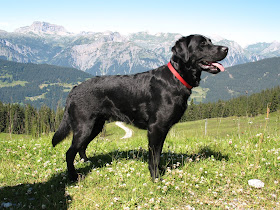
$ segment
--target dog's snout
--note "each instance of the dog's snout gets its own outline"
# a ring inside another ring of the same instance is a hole
[[[226,52],[224,53],[228,53],[228,47],[223,46],[221,49],[221,51]]]

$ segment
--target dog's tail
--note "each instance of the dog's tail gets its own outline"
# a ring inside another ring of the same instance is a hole
[[[71,129],[70,124],[69,116],[67,108],[67,106],[64,112],[63,118],[60,124],[58,129],[55,133],[52,139],[52,143],[53,147],[54,147],[64,139],[67,137],[70,132]]]

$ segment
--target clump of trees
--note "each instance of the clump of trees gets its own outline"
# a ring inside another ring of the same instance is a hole
[[[63,109],[59,106],[56,111],[52,110],[48,107],[44,105],[39,110],[28,104],[24,106],[17,104],[4,104],[0,101],[0,132],[10,133],[17,134],[26,134],[38,137],[43,134],[46,134],[50,132],[54,132],[58,127],[61,120],[63,116]]]
[[[225,117],[234,116],[256,116],[260,114],[264,114],[267,112],[267,108],[269,108],[270,112],[274,112],[280,109],[280,86],[270,89],[265,90],[260,93],[253,94],[249,96],[247,95],[241,96],[227,101],[219,100],[218,102],[210,103],[206,103],[194,104],[193,99],[191,102],[186,112],[181,121],[191,121],[204,119],[209,118]]]

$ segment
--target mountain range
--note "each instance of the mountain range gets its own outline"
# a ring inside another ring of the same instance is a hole
[[[171,48],[174,44],[182,35],[175,33],[166,33],[150,34],[146,32],[133,33],[125,36],[117,32],[105,31],[107,32],[83,32],[76,34],[67,31],[63,26],[38,21],[29,26],[22,27],[12,32],[7,32],[0,29],[0,58],[2,59],[24,63],[49,64],[67,67],[72,67],[94,75],[99,75],[128,74],[141,72],[152,69],[167,63],[171,56]],[[224,66],[228,67],[249,62],[254,62],[266,58],[275,57],[280,56],[280,42],[264,43],[258,43],[242,48],[239,44],[234,41],[215,36],[207,36],[212,39],[213,43],[228,46],[229,50],[227,58],[222,62]]]

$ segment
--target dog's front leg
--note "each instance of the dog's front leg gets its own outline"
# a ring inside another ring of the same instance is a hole
[[[168,132],[168,129],[164,129],[164,128],[158,125],[153,124],[151,127],[150,125],[148,130],[149,148],[149,168],[153,181],[157,178],[159,177],[159,166],[161,153],[165,138]]]

